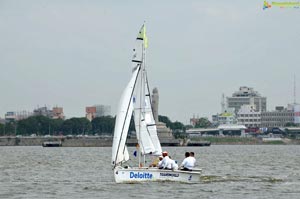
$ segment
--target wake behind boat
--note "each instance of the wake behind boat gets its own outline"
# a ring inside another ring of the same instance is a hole
[[[136,46],[133,51],[134,51],[132,62],[133,65],[132,76],[121,97],[118,109],[115,126],[112,150],[112,164],[115,180],[118,183],[129,183],[155,181],[171,181],[191,183],[199,182],[201,174],[201,170],[191,171],[171,170],[159,169],[155,167],[142,167],[146,164],[146,159],[154,159],[162,154],[162,148],[157,134],[157,130],[151,106],[151,99],[146,70],[146,49],[148,44],[145,25],[143,25],[136,39]],[[126,145],[127,136],[131,118],[133,115],[138,143],[138,167],[130,167],[125,164],[129,159],[129,154]]]

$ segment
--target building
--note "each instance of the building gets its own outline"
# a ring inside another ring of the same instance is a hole
[[[17,119],[16,112],[10,111],[11,112],[7,112],[5,115],[5,121],[10,122],[16,121]]]
[[[63,108],[61,107],[55,107],[51,109],[53,110],[48,109],[48,107],[44,106],[45,107],[40,107],[36,109],[34,109],[33,114],[35,116],[43,116],[53,119],[65,119],[65,117],[63,112]]]
[[[96,109],[96,117],[109,116],[111,115],[111,107],[106,105],[95,105]]]
[[[225,103],[225,96],[226,95],[222,94],[221,109],[221,114],[212,115],[212,124],[215,126],[219,126],[221,124],[237,124],[237,120],[235,114],[235,109],[233,108],[228,108]]]
[[[227,107],[230,108],[234,108],[236,114],[238,112],[242,105],[247,105],[254,104],[256,108],[256,111],[266,111],[267,103],[267,99],[266,97],[262,97],[258,92],[253,90],[253,88],[251,88],[243,86],[244,87],[240,87],[238,91],[234,92],[232,95],[232,97],[227,97]]]
[[[44,107],[39,107],[36,109],[34,109],[33,114],[35,116],[44,116],[50,118],[52,117],[52,110],[48,109],[45,105]]]
[[[199,121],[201,119],[198,117],[193,116],[193,118],[190,118],[190,126],[191,124],[194,128]]]
[[[238,112],[237,111],[237,116],[238,124],[244,125],[248,128],[257,128],[261,127],[261,112],[256,110],[255,105],[251,104],[253,105],[242,105]]]
[[[90,107],[86,107],[86,118],[90,121],[92,121],[96,116],[96,107],[94,106]]]
[[[91,121],[95,118],[97,117],[110,116],[111,114],[111,108],[110,106],[102,105],[93,105],[95,106],[86,107],[86,118]]]
[[[8,122],[12,122],[17,121],[28,118],[28,117],[32,116],[32,113],[27,111],[19,111],[17,112],[13,111],[9,111],[11,112],[7,112],[5,115],[5,121]]]
[[[52,119],[65,119],[64,112],[63,113],[63,108],[61,107],[53,107],[52,112]]]
[[[1,118],[0,119],[0,124],[5,124],[6,123],[5,119]]]
[[[285,127],[287,123],[294,123],[295,119],[294,116],[295,116],[293,108],[290,106],[289,106],[286,108],[282,106],[277,106],[274,111],[267,111],[261,112],[261,127]]]
[[[294,123],[299,126],[300,124],[300,104],[294,103],[295,104],[291,104],[287,106],[291,108],[289,109],[292,109],[294,113]]]
[[[187,130],[186,132],[189,138],[190,137],[200,137],[221,136],[243,136],[241,137],[245,136],[245,131],[246,127],[244,125],[228,124],[223,124],[221,125],[220,125],[216,128],[195,128]]]
[[[226,111],[220,114],[212,115],[212,123],[215,125],[213,126],[217,126],[221,124],[237,124],[237,120],[234,113],[229,109],[228,113],[227,111]]]

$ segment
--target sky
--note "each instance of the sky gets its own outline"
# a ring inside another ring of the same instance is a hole
[[[211,118],[211,114],[221,113],[221,95],[230,96],[242,86],[252,87],[263,96],[267,97],[267,108],[272,111],[277,104],[285,106],[294,101],[294,75],[296,82],[296,99],[300,103],[300,23],[300,9],[272,7],[263,11],[263,0],[239,1],[196,0],[182,1],[178,0],[152,1],[138,0],[126,1],[96,0],[0,0],[0,118],[8,111],[31,111],[35,108],[45,106],[62,106],[67,117],[85,117],[85,107],[97,104],[110,105],[112,114],[115,115],[121,94],[131,76],[131,58],[136,36],[142,24],[146,22],[148,39],[147,58],[147,67],[150,89],[157,87],[159,92],[159,114],[167,116],[173,121],[178,121],[188,124],[191,117],[195,116]]]

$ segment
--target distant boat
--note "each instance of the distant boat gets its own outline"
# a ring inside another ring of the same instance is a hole
[[[45,147],[61,147],[62,145],[61,141],[45,141],[47,142],[43,142],[42,146]]]
[[[132,76],[121,97],[116,119],[112,150],[112,167],[113,167],[115,182],[120,183],[151,182],[156,181],[173,181],[191,183],[199,182],[202,170],[190,171],[157,169],[156,167],[149,167],[145,166],[146,163],[145,158],[154,158],[160,156],[162,152],[160,141],[157,134],[157,129],[151,106],[151,99],[146,70],[145,67],[145,49],[147,46],[147,38],[145,32],[145,26],[143,25],[136,40],[137,43],[132,60],[133,66]],[[138,151],[135,153],[138,158],[138,167],[132,167],[125,164],[129,159],[129,154],[127,148],[126,143],[130,122],[132,116],[134,116],[134,121],[136,130],[138,145]]]
[[[211,142],[207,141],[189,141],[187,144],[187,146],[210,146],[211,144]]]

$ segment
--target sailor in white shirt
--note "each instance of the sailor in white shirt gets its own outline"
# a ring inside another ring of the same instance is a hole
[[[190,152],[190,157],[193,159],[194,163],[194,167],[196,164],[196,160],[194,156],[194,152]]]
[[[184,159],[180,166],[181,168],[181,170],[185,170],[189,171],[193,169],[195,165],[195,158],[191,157],[189,152],[186,152],[185,155],[186,158]]]
[[[163,158],[161,167],[164,169],[172,169],[171,164],[171,160],[168,155],[167,151],[164,151],[162,154]]]
[[[176,161],[172,159],[171,158],[169,155],[171,163],[171,169],[174,170],[178,170],[178,165]]]

